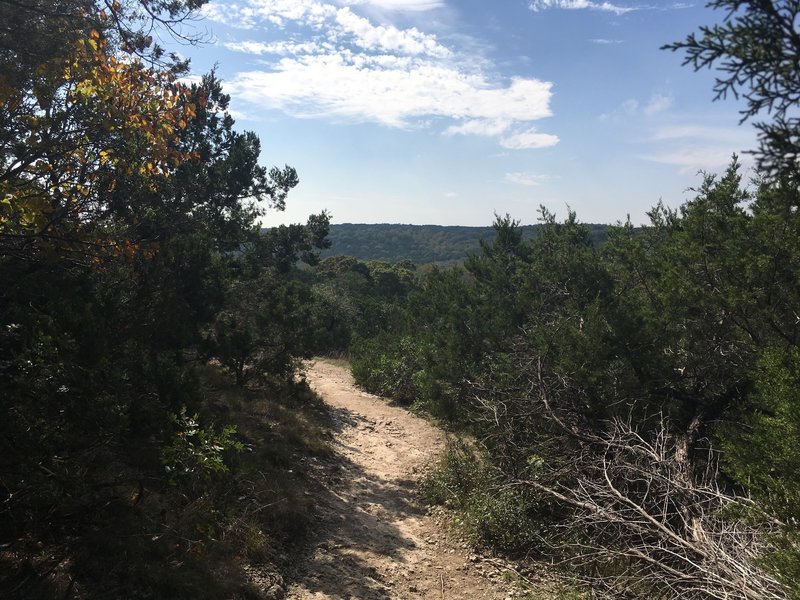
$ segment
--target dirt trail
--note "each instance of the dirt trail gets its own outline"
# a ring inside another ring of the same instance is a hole
[[[347,368],[319,361],[308,365],[307,380],[331,408],[336,434],[334,441],[335,458],[319,466],[321,480],[327,492],[317,503],[318,521],[312,549],[304,563],[297,565],[295,581],[289,588],[287,599],[318,599],[327,598],[369,600],[376,599],[504,599],[514,594],[498,577],[484,577],[475,556],[445,532],[440,521],[420,503],[416,486],[425,469],[434,462],[445,444],[442,432],[405,410],[357,389]]]

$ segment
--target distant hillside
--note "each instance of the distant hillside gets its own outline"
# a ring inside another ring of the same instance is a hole
[[[343,254],[366,260],[382,260],[393,262],[409,259],[418,265],[434,262],[439,263],[453,263],[461,261],[469,254],[479,250],[479,240],[489,240],[495,235],[491,226],[481,227],[389,224],[345,224],[331,225],[329,237],[332,243],[331,248],[321,253],[323,257]],[[606,237],[607,225],[588,224],[594,242],[603,242]],[[538,225],[522,226],[524,237],[531,237],[535,236]]]

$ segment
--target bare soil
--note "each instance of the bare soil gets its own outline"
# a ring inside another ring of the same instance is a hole
[[[334,432],[334,458],[316,464],[317,477],[326,491],[316,500],[317,521],[309,550],[295,567],[286,598],[303,599],[504,599],[518,594],[498,569],[493,569],[456,537],[448,533],[441,511],[427,509],[421,502],[417,490],[420,479],[444,448],[444,434],[424,420],[385,400],[359,390],[346,367],[317,360],[307,366],[307,380],[331,409]]]

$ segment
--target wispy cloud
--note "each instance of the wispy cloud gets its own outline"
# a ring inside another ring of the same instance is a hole
[[[639,9],[639,7],[618,5],[607,1],[603,1],[599,2],[590,0],[532,0],[529,4],[529,8],[535,12],[551,9],[580,10],[593,10],[613,13],[617,15],[625,14]]]
[[[467,120],[458,125],[449,126],[445,131],[445,135],[469,135],[492,136],[500,135],[507,131],[512,124],[512,121],[505,119],[474,119]]]
[[[619,110],[623,113],[627,115],[633,115],[638,111],[639,107],[639,102],[636,98],[631,98],[624,101],[620,106]]]
[[[295,116],[379,123],[389,127],[414,128],[444,125],[445,135],[480,135],[500,138],[501,145],[511,149],[543,148],[556,144],[559,137],[531,129],[532,122],[551,116],[552,83],[533,78],[501,78],[489,60],[445,43],[436,34],[421,31],[415,27],[402,28],[390,23],[377,23],[355,12],[357,5],[367,3],[387,8],[426,10],[442,3],[417,0],[364,0],[344,6],[313,0],[247,0],[221,18],[230,20],[238,12],[239,20],[255,30],[292,31],[291,39],[264,42],[256,40],[230,42],[224,45],[230,50],[259,55],[267,67],[238,73],[226,86],[238,100],[260,107],[280,110]]]
[[[690,3],[678,2],[666,4],[618,4],[605,0],[600,1],[592,0],[529,0],[529,7],[531,11],[538,12],[550,9],[575,10],[588,10],[612,13],[619,16],[631,12],[644,10],[653,11],[665,11],[685,9],[694,6]]]
[[[674,96],[657,93],[655,93],[643,109],[643,113],[647,116],[651,116],[665,111],[671,108],[674,103]]]
[[[729,163],[734,152],[740,155],[741,149],[737,150],[733,148],[706,144],[688,146],[672,150],[658,151],[654,153],[642,155],[643,159],[654,162],[680,167],[680,172],[684,174],[692,174],[699,170],[714,171],[722,169]]]
[[[685,124],[683,125],[670,125],[657,128],[649,138],[655,141],[661,141],[691,139],[701,140],[703,139],[735,144],[745,144],[750,143],[753,139],[753,131],[745,127],[726,128],[724,127],[715,127],[703,125]]]
[[[541,182],[549,178],[547,175],[543,175],[524,172],[510,172],[505,174],[505,180],[510,183],[531,187],[540,185]]]
[[[658,127],[648,137],[646,142],[652,146],[652,150],[640,156],[645,160],[679,167],[681,172],[690,174],[700,170],[716,171],[723,168],[729,163],[733,153],[741,154],[748,149],[754,147],[755,134],[752,128],[740,127],[714,127],[703,125],[683,124]],[[746,167],[750,161],[745,160]]]
[[[202,76],[195,74],[189,74],[180,78],[179,82],[184,85],[189,86],[196,84],[199,85],[202,81]]]
[[[267,43],[258,41],[246,41],[224,43],[224,47],[235,51],[258,55],[268,54],[279,55],[287,55],[316,54],[323,51],[324,47],[319,43],[314,41],[302,42],[280,41]]]
[[[554,146],[560,141],[558,136],[550,134],[540,133],[533,129],[515,134],[503,138],[500,142],[501,146],[506,148],[515,150],[544,148]]]
[[[210,20],[222,23],[232,27],[247,28],[252,28],[257,24],[271,25],[277,27],[284,27],[287,22],[291,22],[318,29],[322,27],[326,21],[333,17],[338,9],[335,5],[324,3],[317,0],[247,0],[241,4],[231,4],[219,2],[212,2],[204,6],[200,11]]]
[[[589,40],[592,43],[600,45],[615,45],[624,43],[624,41],[619,39],[594,38],[593,38]]]
[[[402,11],[426,11],[444,7],[444,0],[351,0],[346,4],[355,5],[372,5],[385,10]]]
[[[621,103],[619,107],[609,113],[601,114],[599,118],[603,121],[612,121],[614,122],[632,117],[643,117],[652,118],[662,113],[669,111],[674,105],[674,95],[667,93],[654,93],[646,103],[642,103],[637,98],[630,98]]]

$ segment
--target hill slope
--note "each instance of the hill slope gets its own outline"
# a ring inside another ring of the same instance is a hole
[[[479,250],[479,240],[491,240],[495,233],[491,226],[480,227],[425,225],[381,224],[345,224],[331,225],[329,237],[332,243],[331,248],[323,252],[322,256],[347,255],[363,260],[382,260],[393,262],[408,259],[419,265],[432,262],[441,263],[453,263],[461,261],[469,254]],[[590,228],[592,239],[596,242],[605,241],[607,225],[586,224]],[[522,227],[524,237],[535,237],[538,225],[527,225]]]

